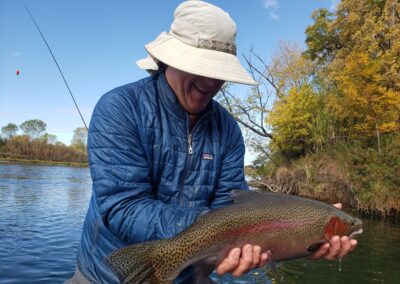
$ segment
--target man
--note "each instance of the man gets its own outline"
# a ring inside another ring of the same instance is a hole
[[[88,145],[90,168],[93,181],[93,192],[83,229],[82,238],[77,257],[77,271],[70,283],[118,283],[118,279],[104,262],[105,257],[116,249],[135,243],[172,237],[191,224],[200,215],[210,210],[230,203],[229,192],[234,189],[248,190],[243,171],[245,147],[240,129],[231,115],[213,99],[225,81],[247,84],[257,84],[243,68],[237,58],[235,45],[236,25],[227,13],[217,7],[205,2],[192,0],[184,2],[176,8],[170,31],[159,35],[155,40],[145,46],[150,56],[137,62],[142,68],[155,71],[151,77],[114,89],[102,97],[94,110],[89,130]],[[216,268],[218,274],[231,273],[235,276],[239,276],[256,267],[264,265],[269,255],[257,246],[246,245],[242,248],[234,248]],[[346,239],[320,249],[314,256],[318,258],[324,255],[328,258],[343,257],[355,244]],[[176,281],[182,283],[190,283],[190,269]]]

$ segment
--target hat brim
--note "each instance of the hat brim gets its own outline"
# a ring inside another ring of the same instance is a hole
[[[142,69],[149,71],[149,72],[158,70],[158,66],[156,61],[149,55],[147,57],[136,61],[136,64]]]
[[[238,59],[235,55],[219,51],[193,47],[193,46],[186,44],[172,36],[165,33],[164,34],[145,46],[145,48],[150,55],[160,61],[179,70],[193,74],[225,81],[251,85],[255,85],[258,83],[250,77],[247,72],[242,66]]]

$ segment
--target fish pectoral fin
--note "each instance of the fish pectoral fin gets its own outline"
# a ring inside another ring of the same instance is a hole
[[[311,245],[307,248],[307,251],[312,253],[313,252],[317,251],[320,247],[320,246],[326,242],[325,240],[321,240]]]
[[[209,277],[213,270],[214,270],[217,259],[214,257],[210,257],[208,258],[204,258],[196,262],[191,265],[194,273],[194,284],[212,284],[217,283],[212,280]]]
[[[218,283],[214,281],[210,278],[208,277],[204,279],[199,279],[199,280],[198,282],[196,278],[196,282],[193,284],[216,284]]]

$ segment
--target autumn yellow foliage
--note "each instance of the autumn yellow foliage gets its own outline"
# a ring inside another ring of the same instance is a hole
[[[330,105],[337,115],[339,120],[343,122],[342,126],[346,128],[348,135],[353,136],[373,136],[377,128],[382,133],[392,132],[399,129],[400,92],[394,89],[389,89],[382,84],[382,75],[380,74],[381,64],[378,59],[372,60],[368,54],[359,52],[351,52],[346,58],[346,63],[341,60],[335,60],[332,64],[332,75],[341,93],[341,96],[330,96]]]
[[[351,139],[374,136],[378,131],[380,134],[400,131],[400,2],[393,0],[381,0],[377,1],[363,0],[358,1],[342,0],[339,5],[335,14],[322,9],[314,14],[314,24],[307,29],[307,44],[309,48],[306,54],[317,63],[329,88],[329,95],[328,106],[336,116],[335,131]]]
[[[309,84],[305,84],[298,90],[294,86],[288,93],[284,100],[280,100],[276,102],[274,108],[269,114],[267,118],[267,123],[271,125],[274,137],[270,145],[271,149],[277,151],[284,151],[295,154],[300,154],[318,144],[318,137],[314,133],[313,129],[317,122],[320,105],[319,99],[314,92]]]

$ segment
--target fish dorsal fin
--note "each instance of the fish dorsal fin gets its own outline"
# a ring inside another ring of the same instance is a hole
[[[261,193],[253,190],[232,190],[230,196],[234,203],[240,203],[245,201],[250,200],[257,198],[259,198]]]

